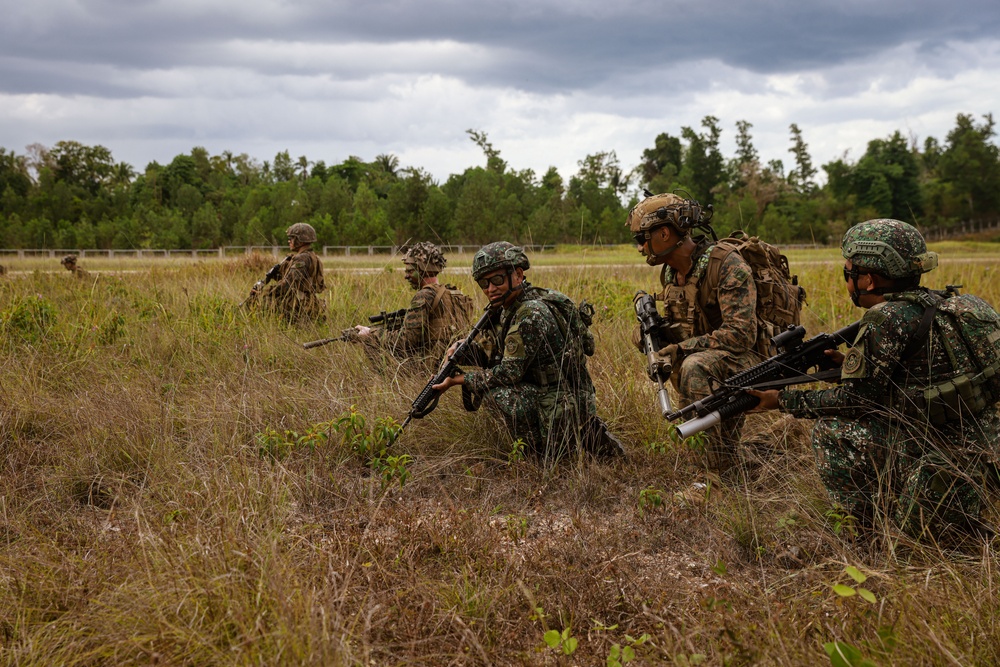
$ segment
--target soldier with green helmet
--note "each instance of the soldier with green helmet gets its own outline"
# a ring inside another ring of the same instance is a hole
[[[357,339],[365,342],[369,350],[386,350],[399,360],[424,359],[434,363],[441,359],[450,342],[469,329],[474,305],[472,300],[454,285],[440,283],[437,276],[445,267],[447,261],[438,245],[425,241],[406,248],[402,260],[405,267],[404,278],[416,292],[410,302],[401,328],[394,330],[356,325]]]
[[[565,294],[531,285],[525,278],[530,262],[523,249],[508,242],[495,242],[482,247],[473,258],[472,275],[498,313],[485,334],[486,344],[473,343],[468,357],[458,363],[481,367],[448,379],[433,388],[441,392],[454,385],[462,385],[464,404],[473,405],[484,399],[490,409],[501,416],[514,439],[522,439],[532,453],[551,461],[582,448],[599,456],[615,456],[623,452],[620,442],[608,432],[606,425],[596,414],[596,393],[588,371],[586,358],[594,353],[594,339],[589,330],[591,308],[577,306]]]
[[[660,278],[663,292],[656,297],[665,305],[664,320],[671,328],[675,340],[659,351],[659,355],[672,370],[671,381],[678,392],[683,407],[712,394],[712,377],[721,380],[758,362],[759,358],[754,351],[758,333],[756,317],[757,292],[751,269],[739,252],[725,252],[706,234],[692,235],[694,229],[707,226],[711,214],[697,202],[672,193],[648,194],[631,210],[626,221],[647,264],[661,267]],[[709,468],[722,474],[735,465],[742,417],[735,417],[706,432],[705,460]],[[632,342],[642,350],[638,329]]]
[[[817,419],[811,436],[821,477],[833,498],[864,527],[880,526],[890,516],[905,533],[917,538],[957,538],[972,532],[989,532],[979,519],[990,488],[996,483],[996,465],[1000,448],[1000,417],[996,405],[1000,395],[1000,316],[985,300],[950,289],[939,292],[920,287],[921,275],[937,267],[937,254],[929,251],[919,231],[903,221],[876,218],[854,226],[843,236],[844,276],[849,296],[856,305],[866,309],[857,338],[846,355],[830,354],[841,366],[842,384],[827,390],[751,391],[761,399],[761,409],[779,409],[797,417]]]
[[[278,279],[273,283],[264,287],[255,287],[251,293],[250,302],[252,303],[259,297],[261,305],[268,310],[280,314],[285,320],[295,323],[311,320],[318,321],[325,319],[326,313],[325,305],[316,296],[325,289],[322,263],[311,247],[317,239],[315,229],[307,223],[295,223],[285,230],[291,252],[279,265]]]

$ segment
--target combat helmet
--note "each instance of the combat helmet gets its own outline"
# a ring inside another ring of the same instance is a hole
[[[924,239],[918,230],[910,224],[894,219],[872,219],[853,226],[845,233],[842,243],[842,255],[858,268],[865,269],[891,279],[917,278],[922,274],[937,268],[938,256],[936,252],[928,251]]]
[[[289,238],[294,238],[298,244],[307,244],[317,242],[317,236],[314,228],[310,224],[301,222],[294,224],[287,228],[286,235]]]
[[[692,199],[686,199],[674,193],[665,193],[653,195],[647,193],[647,197],[640,202],[629,212],[626,222],[639,244],[641,235],[644,241],[649,238],[648,232],[663,225],[668,225],[681,236],[687,236],[692,228],[706,223],[711,216],[711,206],[706,212],[698,202]]]
[[[61,265],[66,266],[75,265],[78,259],[77,255],[73,254],[65,256],[60,260]]]
[[[531,267],[527,256],[522,248],[504,240],[485,245],[476,253],[473,260],[472,271],[473,280],[478,280],[490,273],[500,269],[506,269],[511,272],[518,267],[525,271]]]
[[[402,263],[413,266],[422,274],[428,276],[433,276],[440,272],[445,268],[446,260],[440,248],[436,245],[432,243],[424,241],[415,244],[407,249],[402,259]]]

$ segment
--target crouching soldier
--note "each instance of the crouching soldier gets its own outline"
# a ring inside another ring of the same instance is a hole
[[[586,357],[594,353],[594,339],[588,328],[591,310],[578,308],[568,297],[556,291],[532,286],[524,278],[530,263],[523,249],[506,242],[495,242],[482,247],[474,257],[472,275],[497,312],[485,334],[486,344],[472,343],[468,357],[458,363],[481,367],[447,379],[433,388],[439,392],[457,384],[463,387],[463,403],[474,407],[480,400],[502,417],[513,438],[523,440],[531,452],[552,462],[581,447],[599,456],[615,456],[623,453],[623,448],[596,413],[596,392],[588,371]]]

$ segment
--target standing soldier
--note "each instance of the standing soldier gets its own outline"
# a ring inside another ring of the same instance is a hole
[[[297,223],[290,226],[286,231],[289,247],[292,251],[279,265],[277,281],[270,285],[265,286],[255,285],[248,300],[251,304],[259,298],[264,307],[270,311],[278,313],[287,321],[297,323],[307,320],[319,321],[325,319],[326,314],[324,305],[316,296],[325,289],[321,260],[311,248],[317,237],[314,228],[306,223]]]
[[[831,495],[862,527],[870,527],[891,516],[912,537],[959,537],[968,531],[987,532],[979,519],[989,489],[995,485],[1000,437],[1000,416],[996,404],[1000,396],[1000,317],[988,303],[972,295],[959,295],[954,288],[939,293],[919,286],[921,275],[937,267],[937,253],[929,252],[919,230],[899,220],[877,219],[858,224],[847,231],[841,243],[848,294],[855,305],[866,309],[856,341],[846,355],[830,355],[842,364],[841,385],[825,390],[750,391],[761,400],[760,409],[779,409],[796,417],[816,419],[812,441],[821,478]]]
[[[77,262],[78,260],[78,256],[74,254],[70,254],[61,259],[60,263],[78,279],[85,279],[89,277],[89,273],[78,266]]]
[[[463,294],[455,285],[438,283],[438,274],[445,268],[446,260],[439,247],[429,242],[420,242],[408,249],[401,260],[405,266],[405,279],[416,292],[406,310],[405,318],[400,329],[374,328],[356,325],[357,338],[365,343],[369,350],[385,349],[400,361],[414,358],[422,358],[434,363],[441,359],[450,342],[469,328],[474,305],[471,298]]]
[[[596,392],[587,368],[586,358],[594,353],[594,338],[588,328],[593,310],[586,306],[579,308],[566,296],[556,291],[532,286],[525,280],[524,273],[531,265],[523,249],[508,242],[495,242],[482,247],[473,258],[473,277],[497,311],[497,316],[485,334],[489,345],[472,344],[469,356],[457,362],[482,367],[447,379],[432,388],[441,392],[454,385],[462,385],[464,404],[472,407],[485,398],[489,408],[501,415],[513,438],[523,440],[532,452],[553,461],[582,446],[598,456],[614,456],[623,453],[621,443],[608,432],[606,425],[596,414]]]
[[[754,351],[757,336],[756,305],[757,292],[751,269],[739,252],[718,250],[712,238],[704,235],[692,237],[691,229],[708,224],[699,203],[670,193],[648,196],[631,210],[626,221],[647,264],[661,267],[662,300],[665,304],[664,320],[675,333],[673,342],[658,352],[672,370],[671,380],[679,393],[683,406],[711,395],[710,378],[723,379],[759,361]],[[742,417],[737,417],[707,431],[706,462],[711,469],[723,474],[735,464]],[[642,349],[637,335],[633,341]]]

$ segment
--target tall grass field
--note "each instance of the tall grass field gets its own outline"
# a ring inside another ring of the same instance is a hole
[[[633,293],[658,288],[658,274],[632,250],[562,249],[533,256],[528,280],[595,304],[597,352],[590,362],[600,413],[626,446],[627,456],[608,462],[576,457],[548,467],[528,458],[486,411],[466,412],[456,389],[445,394],[435,412],[395,433],[427,379],[341,341],[306,351],[300,343],[330,336],[379,312],[403,308],[411,297],[398,256],[325,259],[327,323],[295,328],[237,307],[275,258],[258,256],[208,260],[80,260],[90,277],[77,280],[51,259],[10,259],[0,282],[0,448],[0,661],[10,665],[989,665],[1000,664],[1000,579],[995,542],[980,540],[955,548],[912,542],[893,531],[862,536],[830,501],[816,473],[808,423],[775,413],[749,415],[742,437],[768,446],[744,453],[743,474],[722,480],[706,472],[691,444],[672,440],[641,357],[630,343]],[[809,295],[803,321],[810,335],[843,327],[863,314],[847,298],[837,249],[789,252],[791,266]],[[934,289],[953,283],[1000,306],[1000,246],[952,243],[935,246],[943,261],[923,282]],[[472,256],[450,256],[444,278],[486,305],[468,272]]]

